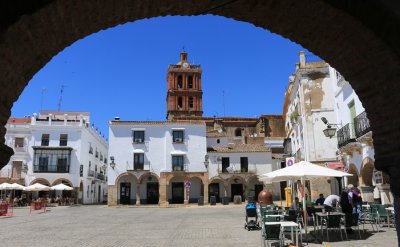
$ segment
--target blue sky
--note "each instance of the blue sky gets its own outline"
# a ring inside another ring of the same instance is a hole
[[[198,17],[162,17],[136,21],[98,32],[76,42],[62,51],[34,76],[12,109],[12,116],[20,117],[40,111],[41,105],[43,110],[56,110],[59,101],[61,85],[65,85],[61,110],[87,111],[91,112],[91,121],[104,133],[108,134],[108,121],[119,115],[122,120],[166,120],[166,73],[169,64],[177,63],[183,46],[188,53],[190,63],[202,65],[203,105],[204,116],[231,116],[254,117],[263,114],[282,114],[284,94],[289,76],[293,72],[301,50],[309,51],[287,39],[250,24],[216,16],[207,15]],[[42,93],[44,87],[46,91]]]

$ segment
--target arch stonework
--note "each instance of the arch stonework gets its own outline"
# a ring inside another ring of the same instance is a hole
[[[400,134],[397,128],[400,124],[400,108],[390,107],[400,104],[400,97],[397,96],[400,86],[397,82],[400,75],[400,36],[398,26],[400,26],[400,15],[389,1],[348,2],[325,0],[316,1],[300,0],[295,3],[277,0],[261,1],[254,0],[244,1],[192,1],[188,4],[181,1],[173,0],[135,1],[106,1],[100,2],[93,0],[82,1],[76,0],[66,1],[48,0],[31,2],[22,4],[11,2],[2,8],[0,51],[0,85],[2,89],[0,95],[0,168],[5,165],[13,153],[12,149],[4,144],[5,124],[10,115],[10,109],[32,77],[55,55],[76,41],[91,34],[120,24],[145,18],[173,15],[189,15],[212,14],[247,22],[281,35],[304,46],[327,61],[350,81],[366,109],[374,135],[376,161],[375,166],[380,170],[384,170],[391,176],[400,177],[400,155],[397,150],[400,145]],[[400,184],[392,183],[392,190],[396,196],[400,195]],[[391,124],[386,123],[385,119],[391,119]]]
[[[373,186],[372,180],[374,167],[374,159],[373,161],[370,157],[366,157],[362,162],[359,179],[361,187],[362,186]]]
[[[152,172],[148,172],[143,174],[139,177],[138,182],[140,184],[142,184],[144,179],[148,177],[155,177],[157,181],[157,183],[160,179],[160,177],[156,174]]]
[[[32,180],[30,184],[31,185],[35,184],[36,183],[40,183],[44,185],[51,186],[51,184],[47,179],[41,178],[37,178],[33,180]]]
[[[360,178],[357,167],[356,168],[355,164],[351,163],[349,166],[348,173],[353,174],[353,176],[349,176],[347,179],[347,183],[349,184],[353,184],[354,186],[358,186],[359,184],[359,176]]]
[[[64,178],[58,178],[60,179],[56,179],[52,184],[52,186],[54,186],[63,182],[67,182],[70,187],[74,187],[72,182],[68,179]]]

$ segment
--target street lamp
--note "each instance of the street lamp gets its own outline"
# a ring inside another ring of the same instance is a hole
[[[323,130],[324,135],[327,137],[332,138],[334,135],[335,137],[336,132],[336,128],[331,126],[338,126],[338,124],[333,124],[329,123],[325,117],[321,117],[321,119],[327,126],[327,128]]]
[[[110,162],[110,166],[113,170],[114,169],[116,164],[115,164],[114,160],[114,156],[110,156],[111,164]]]
[[[205,159],[204,164],[206,168],[207,169],[208,169],[209,163],[209,156],[207,155],[205,155]]]

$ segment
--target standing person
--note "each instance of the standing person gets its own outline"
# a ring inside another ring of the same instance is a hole
[[[345,213],[345,220],[346,232],[349,233],[353,233],[353,231],[351,227],[351,225],[353,214],[353,208],[350,202],[350,199],[347,191],[343,190],[345,191],[342,191],[340,199],[340,205],[342,209],[342,212]]]
[[[336,203],[340,201],[340,197],[336,195],[332,194],[333,195],[329,195],[324,201],[325,211],[328,212],[332,212],[334,206],[336,206]]]
[[[290,208],[290,210],[298,210],[300,209],[299,198],[297,197],[295,197],[295,202],[293,203],[292,204]]]
[[[359,219],[361,219],[362,205],[362,201],[361,194],[359,190],[356,186],[354,186],[351,191],[352,195],[353,213],[357,213],[359,217]]]
[[[319,194],[319,197],[315,202],[316,205],[323,205],[325,200],[324,196],[321,192],[321,194]]]

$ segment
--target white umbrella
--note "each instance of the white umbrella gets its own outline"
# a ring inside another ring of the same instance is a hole
[[[50,189],[50,187],[39,183],[35,183],[35,184],[28,186],[23,189],[26,191],[49,191]]]
[[[267,182],[276,182],[296,179],[300,179],[303,187],[303,180],[309,180],[314,178],[323,177],[339,177],[352,176],[352,174],[347,173],[316,165],[307,161],[301,161],[290,166],[271,172],[261,175],[261,180]],[[307,227],[306,210],[304,210],[305,229],[307,235]],[[303,195],[303,209],[306,209],[305,197]]]
[[[19,184],[15,183],[14,183],[10,185],[11,189],[14,190],[22,190],[26,187]]]
[[[73,188],[64,184],[61,183],[57,185],[51,187],[51,190],[62,190],[60,191],[67,190],[73,190]]]
[[[9,183],[5,183],[7,182],[0,184],[0,190],[11,190],[12,188],[11,189],[11,184]]]

